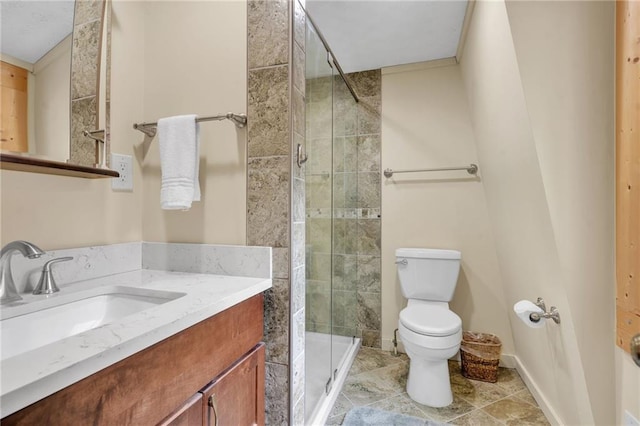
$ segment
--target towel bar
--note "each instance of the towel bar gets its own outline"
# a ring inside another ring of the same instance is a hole
[[[226,119],[233,121],[237,128],[241,128],[245,127],[247,123],[247,116],[244,114],[236,114],[229,112],[231,113],[216,115],[217,116],[197,117],[196,122],[214,121],[218,121]],[[134,123],[133,128],[142,132],[150,137],[154,137],[157,132],[157,122],[152,122],[148,123]]]
[[[478,170],[478,166],[472,163],[468,166],[456,167],[449,167],[426,169],[399,170],[393,170],[389,168],[385,169],[383,174],[387,178],[391,178],[394,173],[405,173],[422,172],[443,171],[462,170],[466,170],[469,174],[473,175],[477,174]]]

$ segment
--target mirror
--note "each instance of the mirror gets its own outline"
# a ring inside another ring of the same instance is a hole
[[[0,136],[4,162],[7,153],[40,160],[44,159],[86,167],[105,166],[108,155],[108,109],[109,96],[107,72],[109,65],[108,40],[110,36],[110,3],[103,0],[20,1],[11,0],[0,2],[1,22],[0,58],[2,62],[2,100]],[[94,131],[99,129],[105,130],[91,136],[106,142],[102,143],[82,134],[85,130]]]

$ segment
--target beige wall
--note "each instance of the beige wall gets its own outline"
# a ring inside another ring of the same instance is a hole
[[[129,121],[156,121],[160,118],[174,115],[195,114],[203,116],[229,112],[246,112],[246,1],[215,1],[211,2],[148,2],[145,6],[144,105],[144,115],[131,116]],[[157,137],[147,142],[141,132],[135,138],[137,161],[143,164],[144,181],[143,240],[150,241],[237,244],[246,244],[246,130],[238,129],[230,121],[201,123],[200,183],[203,201],[194,203],[189,212],[160,210],[160,193],[161,175]]]
[[[551,323],[541,330],[528,329],[511,315],[516,354],[533,383],[534,391],[543,401],[547,414],[562,424],[612,424],[615,418],[611,373],[614,369],[613,346],[613,186],[612,55],[612,4],[593,2],[509,2],[477,2],[461,64],[478,147],[478,152],[507,301],[510,305],[521,299],[545,298],[548,305],[557,305],[562,317],[561,326]]]
[[[204,123],[201,128],[201,185],[204,201],[195,204],[190,212],[162,212],[159,207],[160,175],[157,139],[145,142],[142,134],[132,129],[133,122],[154,121],[164,116],[191,113],[204,115],[246,111],[246,3],[242,1],[223,2],[140,2],[114,1],[113,6],[111,140],[112,152],[134,156],[134,192],[112,192],[109,179],[91,180],[5,171],[1,172],[2,185],[1,228],[3,244],[16,239],[27,239],[46,249],[65,248],[141,240],[245,244],[246,179],[245,174],[245,134],[228,121]]]
[[[395,249],[401,247],[419,247],[457,249],[463,253],[461,271],[451,308],[463,319],[463,329],[496,334],[502,339],[504,354],[514,354],[514,349],[500,273],[483,188],[481,168],[478,180],[463,171],[398,175],[382,181],[382,323],[383,341],[387,347],[397,325],[400,310],[406,305],[406,299],[402,296],[396,274]],[[395,67],[382,70],[382,168],[408,169],[463,165],[478,162],[475,142],[459,66],[453,65],[430,68],[428,63],[421,67]]]
[[[615,317],[614,225],[614,2],[604,1],[582,2],[526,2],[507,2],[507,11],[545,191],[556,245],[564,279],[564,284],[574,321],[576,336],[585,371],[590,401],[596,424],[610,423],[615,417],[614,404],[614,381],[610,380],[613,366]]]
[[[2,245],[19,238],[31,241],[46,250],[142,240],[141,215],[142,211],[141,198],[142,182],[140,168],[134,165],[135,189],[133,193],[119,193],[111,191],[109,178],[94,180],[7,171],[0,171],[1,187],[1,210],[0,227]],[[141,2],[114,2],[113,9],[114,18],[112,46],[112,124],[111,143],[114,152],[132,155],[136,134],[131,128],[132,119],[143,115],[143,72],[144,35],[143,31],[144,13]]]
[[[30,112],[34,118],[29,138],[35,146],[29,146],[30,151],[59,161],[66,161],[69,157],[69,149],[68,144],[59,142],[69,140],[69,106],[71,55],[72,37],[71,34],[34,64],[33,73],[30,77],[33,81],[30,89],[34,91],[33,104],[29,106]]]

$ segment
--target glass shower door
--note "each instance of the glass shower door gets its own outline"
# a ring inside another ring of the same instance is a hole
[[[305,391],[305,417],[308,419],[325,393],[332,376],[332,339],[331,335],[332,281],[332,229],[333,225],[332,206],[333,177],[332,170],[332,120],[333,116],[332,89],[332,70],[327,59],[327,53],[321,41],[312,26],[308,24],[306,46],[306,148],[309,159],[306,165],[305,185],[306,195],[306,292]]]
[[[332,214],[333,218],[332,283],[332,368],[334,375],[343,362],[356,334],[357,314],[356,286],[357,278],[357,251],[358,231],[357,196],[358,192],[357,171],[357,104],[334,63],[332,82],[332,105],[333,115],[332,122],[333,180],[333,205]]]

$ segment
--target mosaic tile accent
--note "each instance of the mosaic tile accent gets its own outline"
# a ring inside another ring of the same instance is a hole
[[[327,208],[308,208],[306,211],[306,215],[307,219],[331,219],[332,217],[336,219],[376,219],[381,217],[381,208],[333,208],[335,209]]]

